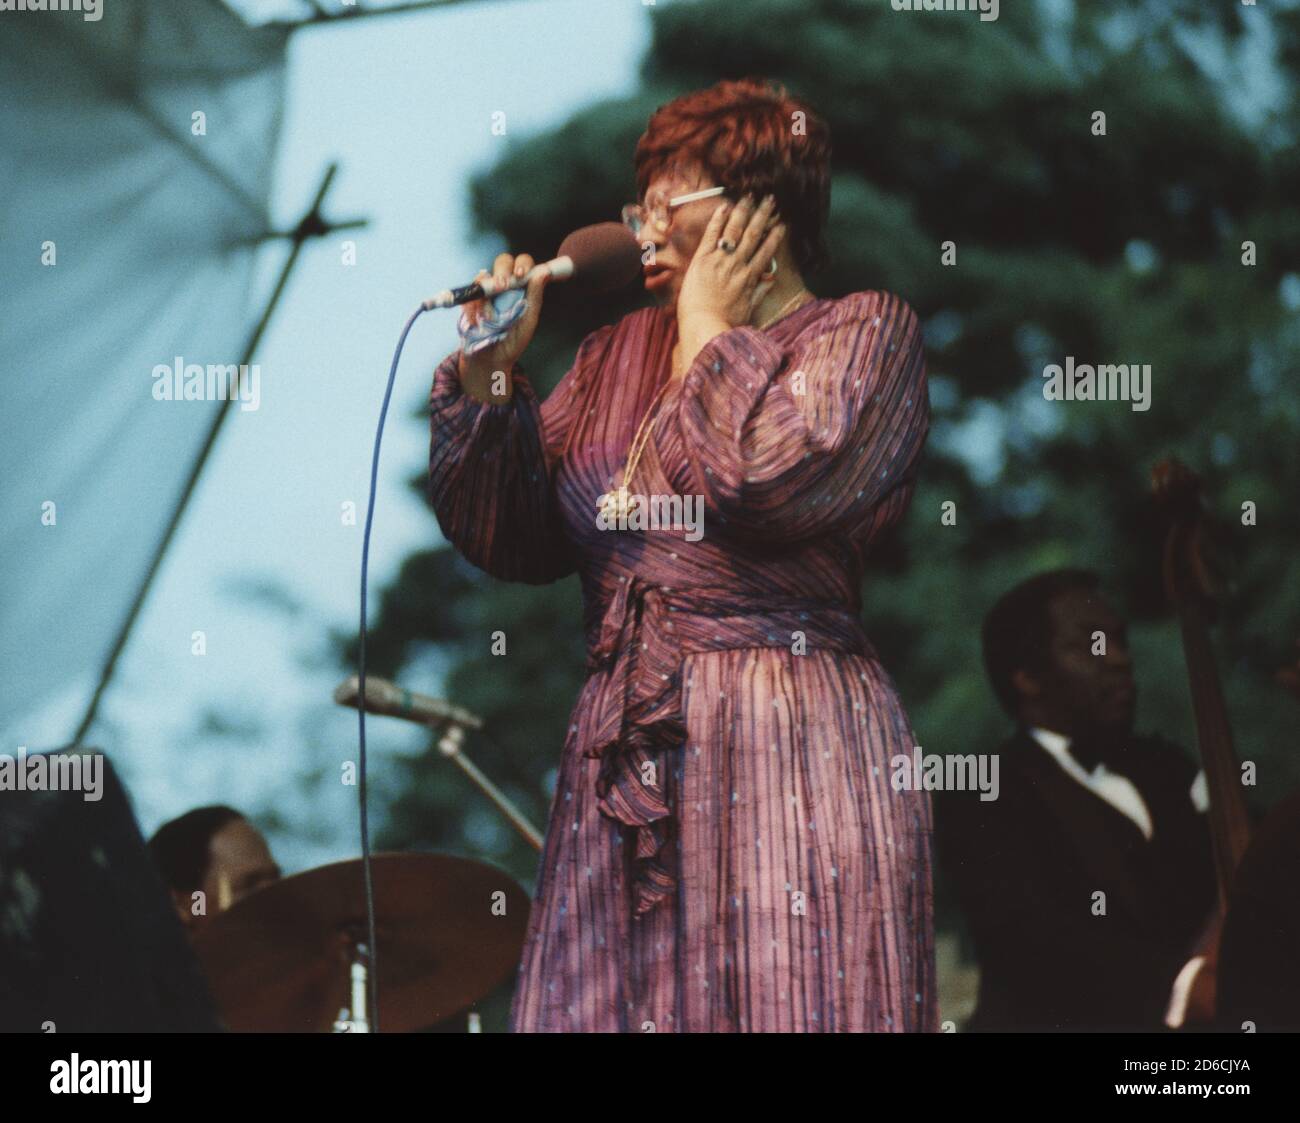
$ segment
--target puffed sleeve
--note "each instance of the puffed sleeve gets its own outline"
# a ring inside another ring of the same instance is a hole
[[[704,496],[706,526],[711,517],[730,533],[773,541],[797,541],[837,530],[868,539],[902,516],[914,488],[917,462],[929,428],[929,409],[921,331],[916,315],[902,299],[885,292],[862,292],[843,298],[825,318],[786,349],[755,328],[741,327],[719,334],[701,349],[685,376],[676,411],[696,493]]]
[[[430,399],[431,442],[428,493],[444,535],[470,562],[499,579],[544,585],[573,572],[554,488],[554,472],[585,389],[599,362],[613,325],[590,334],[581,344],[573,366],[542,404],[517,363],[512,373],[514,392],[509,403],[481,403],[464,392],[458,377],[458,351],[448,356],[436,369]]]

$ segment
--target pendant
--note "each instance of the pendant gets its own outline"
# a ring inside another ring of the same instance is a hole
[[[625,486],[620,486],[617,490],[606,493],[599,498],[598,507],[603,520],[608,524],[617,525],[625,522],[636,504],[635,497],[631,496]]]

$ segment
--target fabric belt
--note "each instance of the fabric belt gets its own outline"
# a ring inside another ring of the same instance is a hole
[[[673,813],[666,798],[664,769],[673,765],[666,754],[683,746],[686,735],[680,680],[683,658],[693,653],[751,648],[822,649],[874,657],[874,652],[855,610],[841,602],[788,598],[781,595],[739,594],[733,589],[673,589],[630,576],[622,580],[603,617],[597,641],[587,656],[588,672],[609,669],[613,704],[604,705],[588,755],[602,760],[597,782],[598,807],[604,815],[635,829],[634,914],[643,916],[673,892],[674,878],[666,851],[674,836]]]

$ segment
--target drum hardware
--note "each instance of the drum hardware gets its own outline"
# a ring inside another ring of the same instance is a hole
[[[195,932],[193,944],[226,1027],[239,1032],[369,1032],[375,1020],[367,1002],[370,962],[365,938],[366,910],[360,859],[331,864],[281,879],[244,897]],[[506,980],[518,966],[530,907],[528,896],[511,876],[489,864],[452,855],[381,853],[372,858],[378,936],[383,948],[377,979],[382,1026],[386,1032],[414,1032],[467,1010]]]
[[[471,712],[439,699],[405,690],[389,681],[368,674],[366,680],[366,712],[414,722],[441,732],[437,747],[441,755],[453,761],[468,778],[497,808],[528,843],[538,852],[542,850],[543,836],[522,813],[481,771],[464,753],[465,729],[482,729],[483,720]],[[354,675],[345,680],[334,692],[334,701],[351,708],[359,708],[360,694],[358,677]]]
[[[366,997],[368,992],[367,949],[365,943],[356,943],[354,947],[354,952],[350,966],[351,990],[351,1007],[342,1007],[333,1026],[333,1032],[339,1033],[343,1032],[366,1033],[370,1032],[369,1022],[366,1016]]]
[[[237,1031],[369,1033],[375,1020],[369,1002],[371,969],[361,860],[308,870],[255,891],[209,921],[194,937],[194,944],[226,1026]],[[376,981],[384,1030],[399,1032],[422,1029],[474,1004],[505,979],[518,963],[530,906],[528,896],[508,874],[484,863],[448,855],[389,853],[372,857],[377,941],[383,948]],[[482,729],[481,717],[445,701],[407,691],[386,680],[367,675],[365,711],[416,722],[436,731],[438,753],[454,762],[536,851],[542,848],[542,834],[463,752],[467,729]],[[360,708],[358,676],[351,676],[333,692],[336,703]],[[480,1014],[468,1012],[467,1032],[482,1032]]]

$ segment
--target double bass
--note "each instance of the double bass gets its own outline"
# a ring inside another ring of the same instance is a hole
[[[1217,906],[1193,952],[1206,959],[1188,1006],[1187,1023],[1208,1024],[1214,1017],[1213,987],[1218,941],[1235,871],[1249,843],[1251,826],[1209,628],[1216,617],[1221,581],[1209,547],[1210,531],[1199,477],[1179,461],[1168,458],[1154,466],[1151,483],[1157,500],[1169,519],[1163,545],[1162,572],[1165,593],[1178,620],[1195,721],[1198,750],[1206,778],[1209,797],[1207,816],[1212,843],[1217,887]]]

